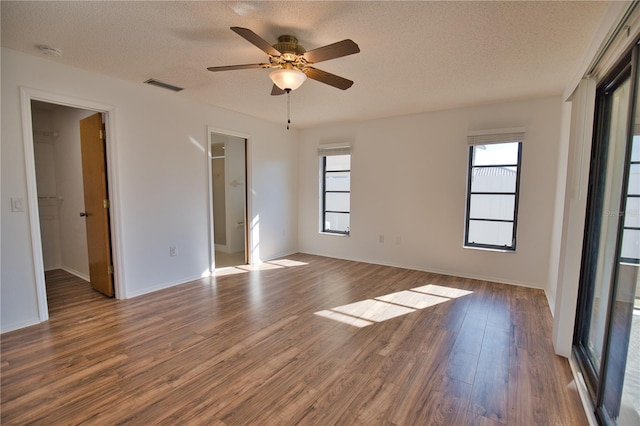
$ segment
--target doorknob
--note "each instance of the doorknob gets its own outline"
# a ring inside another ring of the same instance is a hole
[[[80,217],[87,217],[88,215],[88,213],[86,212],[80,212]]]

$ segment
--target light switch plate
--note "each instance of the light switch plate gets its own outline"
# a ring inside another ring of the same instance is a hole
[[[24,199],[20,197],[12,197],[11,200],[11,211],[14,212],[24,212]]]

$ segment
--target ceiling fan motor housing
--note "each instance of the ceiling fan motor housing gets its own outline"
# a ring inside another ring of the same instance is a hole
[[[300,55],[304,54],[306,51],[303,46],[299,45],[296,37],[289,35],[283,35],[278,38],[278,42],[272,46],[277,50],[282,53],[282,57],[287,61],[294,61]]]

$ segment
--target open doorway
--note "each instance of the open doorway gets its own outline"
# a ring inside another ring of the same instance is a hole
[[[92,288],[109,297],[114,296],[113,273],[111,255],[110,231],[106,173],[105,133],[103,128],[104,114],[91,110],[55,104],[31,99],[31,120],[35,177],[35,190],[37,194],[37,216],[39,227],[45,289],[49,314],[65,308],[66,304],[83,297],[94,297]],[[96,265],[105,271],[97,272]],[[103,228],[96,234],[95,227]]]
[[[249,264],[248,252],[247,199],[247,138],[210,131],[209,136],[210,200],[212,239],[211,253],[213,254],[212,264],[215,269]]]

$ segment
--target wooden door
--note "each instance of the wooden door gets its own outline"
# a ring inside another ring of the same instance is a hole
[[[86,225],[90,281],[92,288],[110,297],[114,296],[109,217],[109,206],[106,170],[106,148],[101,114],[97,113],[80,121],[81,145],[84,194],[85,212],[81,213],[86,221]]]

